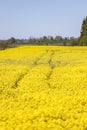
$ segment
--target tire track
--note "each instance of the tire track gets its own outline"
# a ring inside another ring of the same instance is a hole
[[[38,62],[42,60],[40,59],[44,59],[42,58],[50,53],[50,55],[48,61],[47,61],[50,67],[53,69],[55,66],[52,62],[53,57],[55,53],[55,51],[53,50],[46,50],[44,54],[43,54],[35,60],[33,64],[36,66],[37,65],[38,65],[42,64]],[[45,63],[43,62],[41,63],[43,64]]]
[[[16,81],[15,82],[13,86],[11,87],[15,89],[18,88],[18,85],[20,81],[24,78],[24,76],[28,74],[30,72],[26,72],[26,73],[20,75]]]
[[[40,59],[41,61],[41,58],[48,52],[46,52],[44,53],[38,57],[36,59],[33,64],[33,65],[37,66],[35,65],[40,65],[38,63]]]
[[[51,70],[47,76],[47,82],[49,83],[47,83],[50,88],[51,86],[49,81],[53,71],[54,67],[55,67],[52,63],[52,59],[55,53],[55,51],[53,50],[46,50],[45,53],[44,53],[39,57],[35,60],[37,61],[34,61],[34,67],[33,65],[31,69],[36,66],[41,64],[37,63],[40,61],[38,60],[41,60],[43,56],[47,54],[47,53],[51,53],[50,56],[48,63],[51,69]],[[30,71],[26,72],[25,73],[20,75],[17,79],[12,87],[13,88],[15,89],[19,87],[18,86],[19,82],[25,77],[25,74],[26,76],[29,72]]]
[[[53,50],[49,50],[51,51],[50,58],[48,62],[52,70],[54,67],[55,67],[52,62],[53,57],[55,53],[55,51]]]

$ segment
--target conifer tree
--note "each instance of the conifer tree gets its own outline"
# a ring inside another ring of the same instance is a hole
[[[83,21],[82,25],[80,38],[79,41],[79,45],[87,45],[87,15],[86,17]]]

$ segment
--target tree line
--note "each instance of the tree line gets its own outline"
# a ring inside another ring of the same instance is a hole
[[[9,38],[11,39],[5,40],[0,40],[0,49],[4,49],[9,47],[13,47],[21,45],[51,45],[66,46],[86,46],[87,44],[87,17],[83,19],[81,30],[80,37],[76,38],[72,37],[66,37],[62,38],[62,36],[58,36],[60,35],[54,37],[52,36],[45,36],[38,38],[31,37],[28,39],[16,39],[13,37]]]

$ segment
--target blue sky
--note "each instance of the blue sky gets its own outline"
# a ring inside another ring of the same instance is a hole
[[[72,37],[70,36],[78,37],[80,34],[81,26],[83,18],[87,16],[87,0],[0,0],[0,39],[7,39],[11,37],[20,38],[29,38],[30,36],[35,37],[40,37],[45,35],[47,36],[51,35],[53,36],[60,35],[63,37]]]

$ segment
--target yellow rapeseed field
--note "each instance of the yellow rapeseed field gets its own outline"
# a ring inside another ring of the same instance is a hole
[[[21,47],[12,48],[0,51],[0,130],[87,130],[87,47],[68,47],[48,46],[19,46]]]

